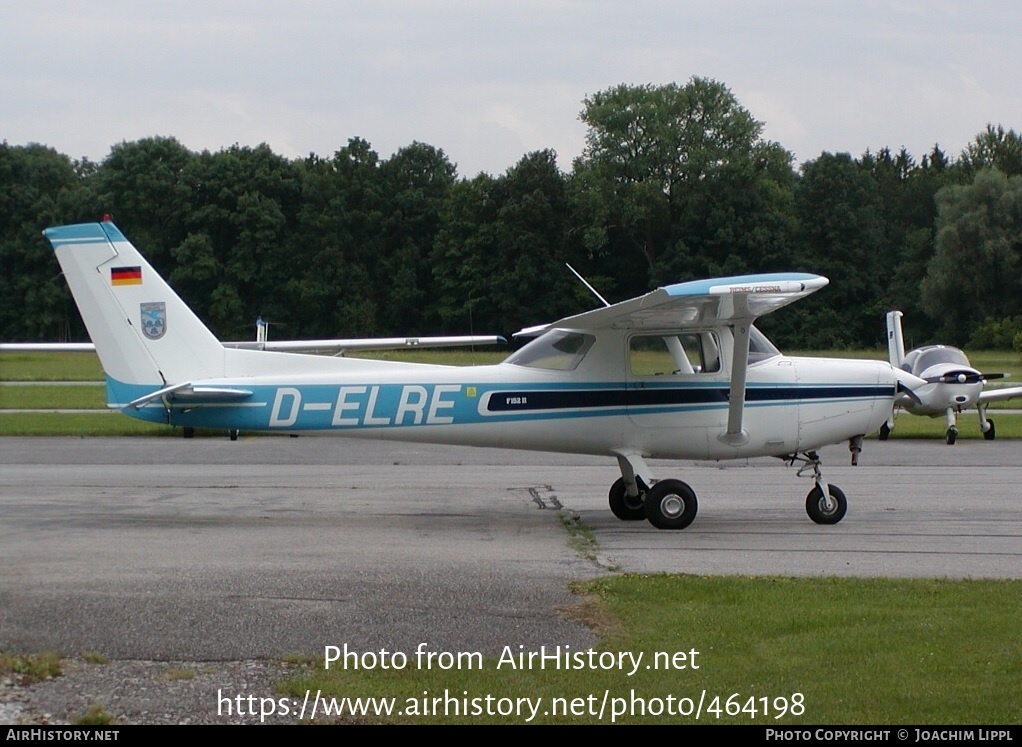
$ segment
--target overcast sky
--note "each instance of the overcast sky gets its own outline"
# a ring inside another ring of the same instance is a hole
[[[990,122],[1022,130],[1022,4],[1015,0],[868,2],[699,0],[502,0],[281,1],[0,0],[0,139],[14,146],[38,141],[74,158],[104,159],[113,144],[154,135],[174,136],[192,151],[263,143],[283,156],[330,155],[356,135],[369,141],[382,158],[417,140],[444,150],[463,176],[503,173],[529,151],[553,147],[565,171],[582,151],[585,130],[578,118],[584,96],[619,84],[682,83],[697,75],[722,81],[764,126],[764,135],[792,151],[800,163],[826,152],[906,147],[918,159],[936,143],[954,156]]]

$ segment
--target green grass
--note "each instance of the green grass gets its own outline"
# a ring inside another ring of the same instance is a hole
[[[116,722],[114,716],[107,712],[103,706],[99,704],[94,704],[83,714],[79,717],[73,720],[73,724],[77,725],[92,726],[110,725]]]
[[[351,670],[336,662],[328,672],[321,667],[286,682],[281,691],[301,699],[310,688],[326,697],[396,697],[398,708],[405,708],[448,692],[459,698],[543,698],[537,723],[610,723],[611,705],[624,706],[635,696],[658,708],[667,706],[667,697],[692,699],[694,706],[706,692],[700,723],[748,723],[786,727],[804,724],[980,724],[1019,723],[1022,713],[1017,687],[1022,673],[1022,652],[1017,625],[1022,613],[1022,581],[814,579],[626,575],[608,578],[580,586],[578,592],[601,599],[596,615],[610,632],[596,648],[601,652],[626,652],[643,657],[637,671],[588,667],[572,670],[513,668],[492,657],[475,669],[416,670],[414,651],[408,651],[409,667],[403,670]],[[523,723],[524,716],[420,715],[364,718],[375,723]],[[615,717],[618,723],[696,723],[695,716],[632,713]],[[554,698],[578,699],[575,715],[549,714]],[[699,669],[662,666],[680,652]],[[608,704],[602,719],[596,714],[607,692]],[[516,654],[516,641],[506,641]]]
[[[55,352],[33,353],[16,353],[2,352],[0,356],[0,381],[103,381],[104,377],[98,357],[93,353],[59,353]]]
[[[112,436],[153,435],[180,436],[182,431],[168,426],[135,419],[117,413],[105,411],[93,413],[0,413],[0,435],[7,436]]]
[[[43,652],[32,655],[19,655],[0,651],[0,677],[16,676],[22,684],[29,684],[62,674],[61,663],[61,654],[54,652]]]
[[[903,439],[945,439],[946,423],[944,417],[933,418],[917,416],[902,412],[895,417],[895,426],[890,438],[894,440]],[[988,417],[995,420],[996,440],[1022,438],[1022,415],[999,413],[991,408],[988,412]],[[957,424],[959,431],[959,439],[978,439],[982,438],[976,411],[968,411],[958,415]],[[1016,408],[1022,409],[1022,400],[1014,402]]]
[[[13,386],[0,383],[0,409],[106,409],[106,397],[105,387],[101,385],[73,386],[50,385],[40,386]]]
[[[1009,373],[1011,378],[1022,383],[1022,353],[1003,351],[980,351],[969,354],[970,361],[975,368],[986,373]]]

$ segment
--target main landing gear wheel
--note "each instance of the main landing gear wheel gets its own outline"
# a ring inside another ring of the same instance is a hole
[[[991,441],[995,439],[995,432],[994,421],[991,419],[987,419],[988,430],[983,432],[983,438],[986,440]]]
[[[627,495],[627,491],[623,478],[618,478],[610,488],[609,497],[610,509],[617,518],[624,521],[642,520],[646,518],[645,510],[641,494],[633,498]]]
[[[239,429],[231,429],[227,432],[231,441],[237,441],[239,434]]]
[[[806,502],[806,510],[809,516],[817,524],[835,524],[841,521],[847,510],[847,501],[845,495],[841,489],[833,485],[828,486],[831,500],[829,509],[824,498],[821,488],[817,485],[808,494]]]
[[[644,504],[646,517],[651,524],[660,529],[680,530],[690,525],[696,516],[698,506],[694,491],[684,482],[672,479],[667,479],[656,482],[647,493]]]
[[[888,440],[892,431],[886,422],[880,426],[878,436],[879,441],[884,441]]]
[[[953,426],[947,430],[945,437],[947,445],[954,445],[957,439],[958,435],[958,429]]]

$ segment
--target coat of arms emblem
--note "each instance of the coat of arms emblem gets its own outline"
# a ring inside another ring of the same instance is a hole
[[[152,340],[157,340],[161,338],[165,335],[167,327],[166,306],[165,302],[140,303],[140,311],[142,331],[145,337]]]

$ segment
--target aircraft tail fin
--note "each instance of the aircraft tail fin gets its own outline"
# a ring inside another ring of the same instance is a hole
[[[900,368],[905,358],[905,351],[902,324],[901,320],[904,314],[900,311],[895,310],[887,313],[886,317],[887,335],[889,358],[891,365],[896,368]]]
[[[117,401],[112,391],[120,385],[165,387],[188,381],[224,376],[225,352],[220,342],[123,235],[112,222],[73,225],[50,228],[43,232],[52,245],[108,378],[108,398]]]

